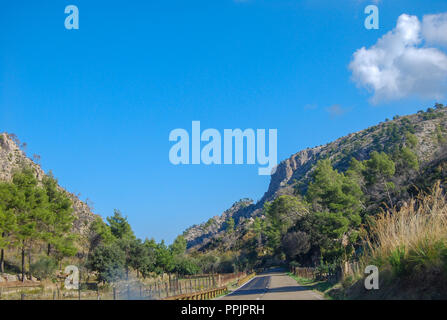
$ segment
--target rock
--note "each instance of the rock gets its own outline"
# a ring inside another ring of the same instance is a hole
[[[392,127],[401,128],[405,126],[411,126],[418,141],[413,151],[417,155],[421,170],[444,159],[445,153],[444,146],[436,139],[438,127],[443,132],[447,132],[447,108],[435,111],[436,117],[425,117],[419,113],[406,116],[353,133],[347,135],[327,144],[305,149],[294,154],[279,163],[275,171],[272,175],[268,189],[259,201],[253,204],[247,203],[242,206],[234,205],[220,216],[214,218],[210,222],[192,226],[185,230],[183,235],[187,242],[187,250],[203,250],[209,242],[215,240],[221,240],[225,232],[225,223],[229,217],[234,219],[236,231],[239,227],[246,228],[243,224],[246,219],[262,217],[264,204],[282,195],[305,194],[318,160],[327,158],[331,160],[333,167],[337,170],[343,172],[347,170],[353,156],[360,161],[368,159],[371,151],[376,151],[384,146],[394,144],[389,131]],[[367,209],[375,213],[376,207],[372,207]],[[233,236],[232,244],[238,243]],[[230,248],[221,246],[220,249],[228,250]],[[240,236],[246,233],[239,232]],[[411,178],[407,176],[400,179]]]
[[[11,282],[18,281],[18,277],[15,275],[8,274],[4,274],[4,276],[7,282]]]
[[[45,175],[45,173],[40,166],[27,156],[19,147],[20,143],[14,134],[2,133],[0,131],[0,181],[11,181],[14,171],[19,168],[25,165],[26,166],[31,167],[35,174],[37,180],[41,181]],[[73,201],[73,206],[75,219],[73,222],[72,230],[76,233],[82,235],[86,235],[90,225],[98,216],[93,213],[87,203],[81,201],[78,197],[59,186],[59,189],[65,191],[70,199]]]

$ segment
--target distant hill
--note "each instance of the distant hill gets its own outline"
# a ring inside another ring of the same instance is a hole
[[[418,188],[428,187],[437,179],[443,179],[445,175],[443,164],[447,157],[446,147],[447,127],[447,109],[438,103],[435,108],[429,108],[425,111],[405,116],[395,116],[392,120],[388,120],[358,132],[352,133],[325,145],[305,149],[293,155],[279,164],[276,171],[272,176],[268,189],[260,200],[256,204],[251,201],[237,202],[220,216],[215,217],[204,223],[190,227],[183,234],[188,243],[189,250],[196,250],[205,251],[212,248],[231,249],[235,243],[235,239],[225,242],[225,226],[228,219],[233,218],[237,235],[241,238],[254,218],[262,215],[262,209],[266,201],[271,201],[281,195],[304,194],[311,179],[311,175],[319,159],[330,158],[334,168],[342,172],[347,169],[352,158],[359,160],[368,159],[371,151],[390,153],[413,137],[417,138],[417,144],[414,149],[419,166],[418,170],[412,170],[398,174],[393,178],[393,182],[396,186],[396,191],[392,194],[393,204],[398,205],[404,202]],[[386,196],[382,194],[375,194],[371,190],[368,196],[372,199],[369,210],[376,211]]]

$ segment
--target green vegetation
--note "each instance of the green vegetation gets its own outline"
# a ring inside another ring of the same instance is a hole
[[[71,202],[66,194],[57,188],[57,182],[52,175],[45,177],[40,186],[31,168],[25,168],[14,173],[12,181],[0,183],[0,225],[1,271],[4,272],[5,251],[7,247],[17,248],[21,255],[21,267],[22,281],[26,280],[25,259],[28,255],[28,265],[32,265],[31,259],[33,250],[43,245],[47,245],[47,255],[59,263],[63,257],[75,255],[76,251],[74,244],[75,237],[70,231],[73,219],[71,206]]]
[[[332,299],[332,298],[329,293],[331,289],[335,286],[335,284],[328,281],[319,281],[312,279],[300,277],[292,273],[288,272],[287,274],[301,285],[308,287],[312,290],[316,290],[324,295],[326,299]]]
[[[327,147],[324,152],[312,155],[306,173],[282,188],[262,207],[256,207],[253,216],[245,215],[253,207],[250,199],[241,199],[226,213],[228,218],[219,226],[219,219],[210,219],[196,229],[208,233],[219,232],[199,250],[187,250],[186,232],[170,245],[150,239],[137,239],[126,217],[118,210],[104,220],[98,217],[89,227],[85,253],[79,257],[84,272],[95,276],[96,280],[107,283],[129,278],[130,274],[144,278],[166,274],[189,275],[204,273],[245,271],[281,265],[316,267],[321,274],[339,272],[341,264],[360,261],[361,265],[374,264],[385,272],[383,285],[399,288],[404,282],[417,283],[420,289],[430,284],[435,288],[447,287],[447,208],[444,191],[447,178],[447,159],[445,151],[445,107],[440,104],[412,116],[395,116],[392,120],[348,136]],[[79,238],[71,231],[74,219],[71,201],[51,174],[38,181],[30,168],[14,173],[11,183],[0,183],[0,263],[3,272],[6,250],[14,248],[21,256],[20,270],[25,276],[27,264],[32,275],[51,279],[64,260],[79,254]],[[355,297],[364,294],[356,289],[363,273],[343,280],[341,297]],[[303,284],[323,292],[335,289],[328,282],[316,282],[290,275]],[[418,198],[419,192],[432,186],[438,179],[442,182],[429,194]],[[437,150],[431,159],[425,158],[427,140]],[[428,136],[421,121],[431,121]]]
[[[392,209],[377,216],[370,224],[371,232],[363,237],[367,248],[360,257],[361,266],[374,265],[380,269],[381,279],[381,286],[387,286],[386,292],[379,290],[375,292],[366,292],[363,287],[363,274],[356,274],[352,285],[344,290],[344,296],[348,298],[385,298],[389,296],[406,299],[422,298],[427,299],[445,299],[447,295],[445,290],[447,283],[447,200],[444,192],[438,182],[429,194],[421,194],[417,199],[413,199],[405,206],[399,210]]]
[[[225,228],[226,232],[230,234],[233,233],[235,225],[234,219],[232,217],[228,219],[225,224]]]
[[[295,180],[294,193],[279,196],[270,202],[265,203],[262,214],[243,230],[243,235],[232,240],[235,244],[232,248],[238,261],[245,261],[246,268],[253,268],[292,264],[305,267],[312,266],[324,271],[333,273],[338,270],[342,263],[356,261],[365,255],[365,237],[371,240],[371,246],[377,245],[375,222],[381,213],[391,208],[401,208],[403,201],[410,201],[418,189],[418,185],[424,188],[443,172],[439,169],[425,179],[421,174],[421,164],[417,154],[419,143],[414,124],[406,117],[395,117],[393,121],[382,124],[382,130],[369,130],[373,138],[373,148],[366,159],[358,160],[349,146],[345,148],[335,157],[329,158],[334,153],[328,152],[328,158],[318,160],[307,183]],[[386,258],[394,274],[402,275],[405,269],[398,268],[404,261],[417,260],[415,251],[407,257],[403,255],[401,248],[397,248]],[[436,259],[441,259],[443,244],[431,245],[417,254],[429,256],[434,251],[438,252]],[[351,159],[341,171],[334,166],[334,161],[340,168],[340,163],[346,162],[340,154]],[[442,133],[441,129],[437,129],[438,140],[441,144]],[[350,280],[346,278],[343,287],[349,287]],[[361,142],[355,139],[352,143],[360,146]]]
[[[194,274],[200,272],[197,262],[185,254],[186,248],[186,240],[181,236],[177,237],[171,246],[167,247],[163,241],[157,244],[154,240],[147,240],[142,241],[136,238],[126,217],[123,217],[120,211],[115,210],[114,215],[106,219],[108,224],[99,219],[93,223],[91,227],[96,235],[91,244],[91,253],[87,260],[87,269],[98,273],[98,280],[105,282],[110,282],[129,278],[129,272],[131,269],[137,272],[137,276],[141,275],[144,279],[152,273],[158,274],[167,273],[177,273],[181,275],[190,274]]]
[[[14,173],[12,181],[0,183],[0,245],[1,253],[0,260],[1,272],[5,272],[5,261],[7,261],[7,253],[12,254],[15,249],[21,256],[19,268],[23,281],[32,275],[41,279],[55,279],[56,271],[62,269],[62,261],[67,258],[78,259],[76,264],[89,274],[95,274],[98,281],[106,283],[129,278],[130,272],[136,273],[137,277],[145,278],[154,275],[166,273],[170,274],[187,275],[218,270],[234,270],[232,256],[227,256],[220,260],[212,255],[198,255],[194,256],[186,254],[186,239],[180,235],[169,247],[163,242],[157,243],[152,239],[141,240],[136,237],[126,217],[118,210],[104,221],[99,217],[90,224],[87,247],[88,253],[86,257],[74,258],[79,251],[79,235],[73,231],[73,205],[67,193],[60,188],[51,173],[39,182],[30,168],[25,168]],[[229,219],[229,228],[234,230],[234,220]]]

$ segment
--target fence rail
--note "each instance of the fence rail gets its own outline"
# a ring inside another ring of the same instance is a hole
[[[220,293],[223,289],[227,290],[227,285],[238,282],[247,277],[247,273],[239,272],[241,273],[223,274],[214,274],[198,275],[191,277],[183,278],[179,278],[172,275],[164,281],[156,279],[137,280],[120,282],[108,287],[101,287],[93,282],[82,282],[78,290],[69,290],[63,289],[62,282],[52,287],[44,287],[42,286],[34,288],[29,287],[7,288],[0,288],[0,299],[25,300],[159,300],[172,297],[183,296],[204,299],[203,295],[212,295],[216,292]]]
[[[229,291],[225,285],[224,287],[216,288],[208,290],[190,293],[165,298],[162,300],[203,300],[212,299],[220,295],[225,294]]]
[[[241,286],[250,280],[257,275],[256,274],[255,272],[252,273],[246,276],[245,277],[238,280],[237,285],[240,287]]]
[[[337,282],[349,276],[351,276],[358,272],[360,268],[359,262],[355,262],[349,263],[350,262],[345,262],[339,266],[335,270],[331,270],[324,272],[317,268],[309,267],[291,267],[290,270],[291,273],[299,277],[317,280],[321,280],[333,282]]]

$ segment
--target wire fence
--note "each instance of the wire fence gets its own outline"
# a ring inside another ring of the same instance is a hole
[[[360,266],[359,262],[352,262],[350,263],[346,262],[334,268],[329,268],[325,270],[323,268],[307,267],[291,267],[290,270],[291,273],[299,277],[321,281],[337,282],[349,276],[353,276],[355,274],[359,272]]]
[[[105,286],[99,285],[95,282],[80,282],[78,289],[71,290],[63,289],[63,283],[58,283],[50,287],[46,287],[42,285],[22,286],[4,288],[0,287],[0,299],[5,300],[154,300],[165,299],[170,297],[211,291],[222,288],[247,276],[243,271],[238,273],[224,274],[215,274],[199,275],[183,278],[171,275],[168,280],[148,279],[140,279],[128,281],[122,281]]]

